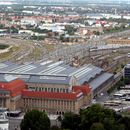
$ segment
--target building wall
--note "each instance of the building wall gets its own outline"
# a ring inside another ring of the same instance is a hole
[[[130,44],[130,39],[108,39],[107,42],[109,44]]]
[[[0,106],[0,107],[9,108],[9,110],[17,110],[21,108],[22,108],[23,104],[22,103],[21,95],[17,100],[16,96],[15,98],[13,98],[10,96],[6,97],[7,98],[4,97],[0,98],[1,101],[2,99],[3,104],[2,102],[2,106]]]
[[[91,102],[93,98],[93,94],[92,90],[89,94],[88,92],[88,95],[84,96],[84,105],[89,105]]]
[[[54,99],[49,99],[37,98],[33,98],[23,97],[23,103],[24,109],[25,111],[29,109],[33,109],[44,110],[48,112],[49,113],[59,114],[62,113],[69,111],[75,112],[78,113],[80,108],[85,104],[84,101],[84,97],[80,97],[79,99],[75,100],[70,100]]]
[[[33,109],[44,110],[48,112],[49,113],[55,113],[55,115],[58,111],[58,113],[61,112],[71,111],[76,112],[74,111],[78,108],[74,107],[77,105],[75,105],[76,101],[66,100],[57,100],[51,99],[53,100],[43,99],[36,99],[30,98],[27,98],[23,99],[23,100],[25,108],[25,110],[29,109]]]
[[[0,107],[7,108],[10,110],[16,110],[20,108],[19,106],[22,106],[17,104],[21,104],[19,100],[18,101],[14,100],[12,100],[11,96],[7,96],[9,97],[4,98],[6,97],[1,97],[0,100]]]
[[[10,110],[10,106],[11,102],[10,104],[10,98],[6,98],[6,100],[5,105],[6,103],[5,108],[9,108]]]
[[[7,108],[11,107],[10,106],[10,95],[9,91],[1,90],[0,91],[0,107]]]
[[[22,105],[21,102],[21,98],[22,90],[26,88],[26,87],[25,83],[21,80],[20,79],[16,79],[9,82],[5,82],[5,81],[0,82],[0,107],[4,107],[9,109],[10,110],[15,110],[20,109],[21,105]]]
[[[11,101],[12,107],[9,109],[14,110],[19,110],[23,108],[23,105],[21,95],[20,95],[16,97],[11,99]]]
[[[34,83],[27,83],[28,87],[28,89],[31,89],[35,91],[39,91],[52,92],[68,92],[68,89],[69,85],[65,85],[51,84],[46,84],[42,83],[44,84]]]

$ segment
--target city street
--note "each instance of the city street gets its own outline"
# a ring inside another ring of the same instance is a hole
[[[20,130],[19,126],[20,128],[21,119],[16,118],[13,118],[9,119],[9,130],[16,130],[17,127],[17,130]]]

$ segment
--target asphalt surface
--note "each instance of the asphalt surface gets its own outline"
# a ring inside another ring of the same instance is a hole
[[[20,126],[21,120],[22,119],[12,118],[10,119],[9,120],[9,130],[20,130]]]

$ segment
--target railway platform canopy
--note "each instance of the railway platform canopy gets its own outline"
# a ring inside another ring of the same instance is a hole
[[[9,61],[0,63],[0,75],[11,75],[19,78],[23,80],[28,84],[36,84],[57,85],[66,86],[70,87],[78,85],[89,84],[92,88],[93,91],[99,87],[103,86],[110,82],[114,79],[113,74],[106,72],[101,68],[98,67],[91,64],[85,64],[84,66],[76,68],[64,63],[63,61],[54,62],[50,60],[46,61],[43,60],[35,63],[17,64],[10,62]]]

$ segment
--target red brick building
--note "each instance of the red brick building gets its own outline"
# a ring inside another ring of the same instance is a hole
[[[77,86],[73,86],[71,91],[65,91],[67,92],[61,91],[62,92],[58,91],[53,92],[51,91],[34,91],[26,88],[25,82],[13,76],[9,75],[0,75],[0,107],[4,108],[8,108],[11,110],[15,110],[22,109],[26,111],[26,110],[31,109],[36,109],[48,112],[48,113],[61,114],[67,111],[71,111],[77,113],[79,112],[80,108],[89,104],[91,104],[90,103],[92,99],[92,92],[91,88],[87,85]]]
[[[88,86],[75,86],[73,87],[72,88],[72,92],[51,92],[39,91],[23,90],[22,98],[23,100],[23,105],[25,109],[25,111],[29,109],[36,109],[46,111],[49,113],[57,114],[61,114],[67,111],[71,111],[77,113],[79,112],[80,108],[82,108],[84,106],[89,105],[92,99],[92,92],[90,87]]]
[[[21,100],[22,94],[22,90],[26,88],[26,86],[24,82],[24,81],[21,80],[17,78],[12,76],[8,76],[4,75],[5,76],[0,76],[0,107],[9,108],[10,110],[14,110],[19,109],[22,107],[22,98]]]

